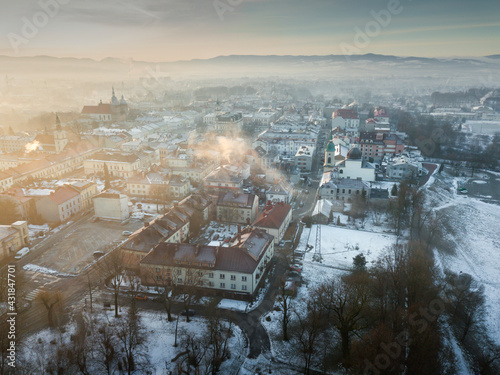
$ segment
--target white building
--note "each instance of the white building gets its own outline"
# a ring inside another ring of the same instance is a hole
[[[180,243],[161,243],[152,250],[140,263],[140,272],[143,285],[176,285],[179,289],[186,285],[194,285],[208,294],[216,293],[224,297],[239,298],[248,298],[252,296],[265,279],[266,272],[274,253],[274,237],[259,229],[245,229],[236,235],[230,247],[214,246],[203,246],[198,244]]]
[[[295,166],[297,166],[301,171],[302,172],[307,172],[311,171],[312,165],[313,160],[315,152],[315,148],[313,147],[305,146],[301,146],[295,155]]]
[[[95,216],[101,219],[110,220],[115,220],[122,221],[128,218],[129,216],[128,197],[125,195],[118,192],[103,192],[93,198]]]
[[[336,163],[332,171],[338,179],[350,179],[368,181],[373,183],[376,179],[376,171],[374,166],[370,163],[363,161],[361,151],[357,148],[353,148],[347,153],[347,157],[342,161]]]

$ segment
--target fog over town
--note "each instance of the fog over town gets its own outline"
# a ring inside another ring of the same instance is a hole
[[[491,375],[500,373],[500,3],[492,1],[326,0],[103,1],[90,0],[20,0],[0,6],[0,374],[293,375],[423,375]]]

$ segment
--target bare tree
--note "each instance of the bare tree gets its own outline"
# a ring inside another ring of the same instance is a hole
[[[199,289],[203,287],[205,282],[204,278],[205,278],[206,271],[193,267],[179,267],[175,269],[176,275],[172,276],[177,278],[176,284],[180,293],[180,297],[183,304],[186,315],[186,322],[190,322],[189,311],[192,304],[193,298],[199,293]],[[188,263],[192,263],[189,260]]]
[[[276,300],[281,309],[282,313],[281,322],[283,334],[283,340],[287,341],[289,340],[288,329],[291,317],[292,305],[292,294],[287,288],[287,284],[286,279],[283,277],[278,280],[278,295]]]
[[[304,374],[309,375],[314,354],[320,349],[317,344],[317,341],[321,333],[325,328],[324,321],[320,307],[315,301],[309,301],[306,313],[297,312],[295,309],[294,313],[296,317],[296,325],[293,330],[293,335],[296,339],[297,344],[301,353],[302,353],[304,361]]]
[[[118,298],[120,291],[120,289],[124,281],[124,275],[123,275],[125,268],[124,262],[123,255],[120,249],[117,249],[106,255],[97,263],[100,271],[106,279],[104,280],[109,280],[110,285],[113,289],[115,309],[115,317],[119,317],[118,308]]]
[[[350,346],[350,338],[352,334],[364,327],[363,320],[363,313],[366,307],[368,298],[368,289],[365,280],[361,282],[347,281],[346,279],[338,278],[324,283],[314,290],[314,297],[318,305],[325,311],[327,318],[340,335],[341,339],[342,356],[347,366],[349,364]],[[364,275],[358,274],[358,277],[367,277]]]
[[[118,323],[117,330],[117,338],[121,345],[121,350],[124,354],[121,362],[125,372],[129,375],[136,373],[144,373],[147,367],[147,359],[145,341],[145,333],[140,322],[140,318],[137,314],[137,308],[135,303],[135,299],[133,299],[127,315],[123,317]]]
[[[471,330],[478,327],[482,320],[485,312],[484,299],[484,286],[478,282],[469,274],[462,274],[458,275],[448,271],[445,279],[448,285],[446,291],[449,312],[452,320],[459,331],[459,340],[463,343]]]
[[[96,355],[95,359],[99,368],[101,369],[103,373],[110,375],[114,372],[116,357],[117,359],[117,353],[115,349],[117,343],[117,339],[114,330],[115,328],[111,326],[106,322],[103,322],[97,329],[94,333],[95,351]]]
[[[61,293],[57,291],[42,290],[37,294],[36,299],[38,301],[46,308],[47,312],[49,327],[54,328],[59,319],[57,314],[62,312],[62,303],[63,299]]]

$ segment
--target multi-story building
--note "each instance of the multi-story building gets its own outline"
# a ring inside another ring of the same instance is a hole
[[[102,151],[95,154],[90,158],[84,161],[84,173],[87,175],[103,175],[105,166],[106,164],[110,176],[125,178],[129,178],[135,175],[143,166],[143,164],[140,157],[135,154],[119,152],[109,150],[107,151]]]
[[[295,155],[295,166],[299,168],[301,172],[310,172],[312,167],[312,164],[315,153],[315,148],[313,147],[305,146],[301,146]]]
[[[183,210],[182,207],[174,207],[165,214],[158,218],[150,222],[145,222],[143,227],[131,235],[130,239],[123,244],[120,248],[123,255],[124,261],[127,267],[133,269],[137,269],[141,260],[158,244],[162,242],[175,243],[179,243],[187,241],[189,235],[190,225],[190,217],[187,211]]]
[[[210,246],[204,246],[197,244],[161,243],[152,250],[140,263],[140,272],[143,285],[157,286],[162,285],[175,285],[180,288],[184,286],[194,286],[209,294],[216,294],[224,297],[250,299],[263,281],[266,272],[274,253],[274,241],[272,236],[259,229],[245,229],[237,234],[230,247]]]
[[[216,209],[216,216],[217,220],[225,222],[234,223],[249,224],[253,222],[257,216],[259,205],[259,197],[253,194],[246,194],[227,192],[219,194]]]
[[[205,189],[209,192],[217,194],[221,192],[228,191],[238,192],[242,188],[244,177],[237,171],[225,168],[222,166],[217,168],[209,174],[203,179],[203,184]]]
[[[412,160],[409,158],[404,156],[400,156],[390,160],[386,168],[386,174],[388,178],[393,179],[401,179],[413,177],[414,178],[422,176],[423,170],[422,164],[420,161]]]
[[[256,149],[259,145],[266,153],[277,153],[281,156],[290,157],[294,157],[301,146],[307,146],[313,149],[316,145],[318,134],[313,131],[292,132],[286,131],[274,131],[271,129],[260,134],[252,144],[252,148]]]
[[[34,140],[34,136],[18,135],[0,135],[0,152],[5,153],[10,153],[18,151],[25,150],[26,145]]]
[[[275,184],[270,187],[266,192],[266,201],[273,203],[283,202],[287,204],[291,202],[292,198],[293,190],[291,186],[286,182],[282,181]]]
[[[263,229],[269,234],[273,236],[275,244],[278,244],[282,239],[292,220],[292,206],[282,202],[280,202],[273,205],[267,205],[263,212],[262,211],[252,225],[257,228]]]
[[[404,152],[405,146],[404,141],[398,136],[394,134],[378,132],[361,132],[359,137],[355,144],[360,150],[363,158],[372,162],[379,162],[386,156],[394,156],[402,154]]]
[[[94,206],[93,201],[93,197],[98,194],[98,188],[96,183],[91,181],[82,180],[80,181],[69,181],[69,185],[78,192],[80,193],[80,197],[81,207],[84,212],[90,209]]]
[[[11,188],[13,184],[13,174],[8,172],[9,171],[4,172],[0,171],[0,192],[6,191],[7,190]]]
[[[332,129],[338,128],[345,132],[349,134],[356,135],[359,131],[360,120],[357,114],[354,110],[350,109],[339,109],[333,113],[332,120]]]
[[[97,195],[92,198],[94,209],[95,217],[102,219],[109,220],[113,220],[122,221],[128,218],[129,216],[128,197],[125,195],[118,192],[106,191],[102,193]]]
[[[243,118],[241,113],[218,113],[215,118],[215,121],[213,125],[213,130],[218,134],[237,134],[241,131],[243,124]]]
[[[357,179],[367,181],[376,181],[376,170],[374,165],[364,160],[361,155],[361,151],[357,148],[353,146],[347,153],[346,157],[339,161],[336,161],[334,165],[325,163],[324,172],[332,172],[340,179]]]
[[[129,193],[134,196],[152,198],[158,197],[162,195],[175,199],[181,199],[189,195],[191,187],[189,180],[180,176],[171,174],[165,174],[158,172],[152,172],[148,173],[140,173],[127,180],[127,189]]]
[[[45,196],[36,201],[36,205],[37,213],[41,216],[44,221],[53,223],[58,222],[63,222],[67,220],[72,216],[80,212],[82,209],[80,193],[69,185],[65,185],[60,187],[54,192],[47,196]]]
[[[51,179],[58,178],[73,172],[78,168],[82,166],[85,160],[92,157],[100,149],[85,141],[79,141],[81,142],[69,144],[63,152],[46,156],[45,158],[22,164],[14,168],[9,169],[3,172],[12,176],[13,183],[22,183],[29,179]]]
[[[348,203],[352,202],[353,196],[365,194],[368,199],[370,195],[370,187],[368,183],[358,179],[337,179],[335,173],[329,172],[325,172],[320,184],[319,193],[320,199],[327,199],[333,202],[334,206],[338,204],[334,201],[339,201]],[[364,190],[367,193],[363,193]]]
[[[17,221],[9,225],[0,225],[0,260],[6,258],[16,251],[20,250],[21,248],[29,245],[29,240],[28,225],[26,221]]]

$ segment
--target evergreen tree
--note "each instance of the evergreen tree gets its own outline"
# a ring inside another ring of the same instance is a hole
[[[366,269],[367,260],[363,254],[358,254],[353,258],[353,262],[354,270],[357,271],[365,271]]]
[[[398,189],[396,184],[394,184],[391,191],[391,195],[393,196],[397,196],[398,192]]]

